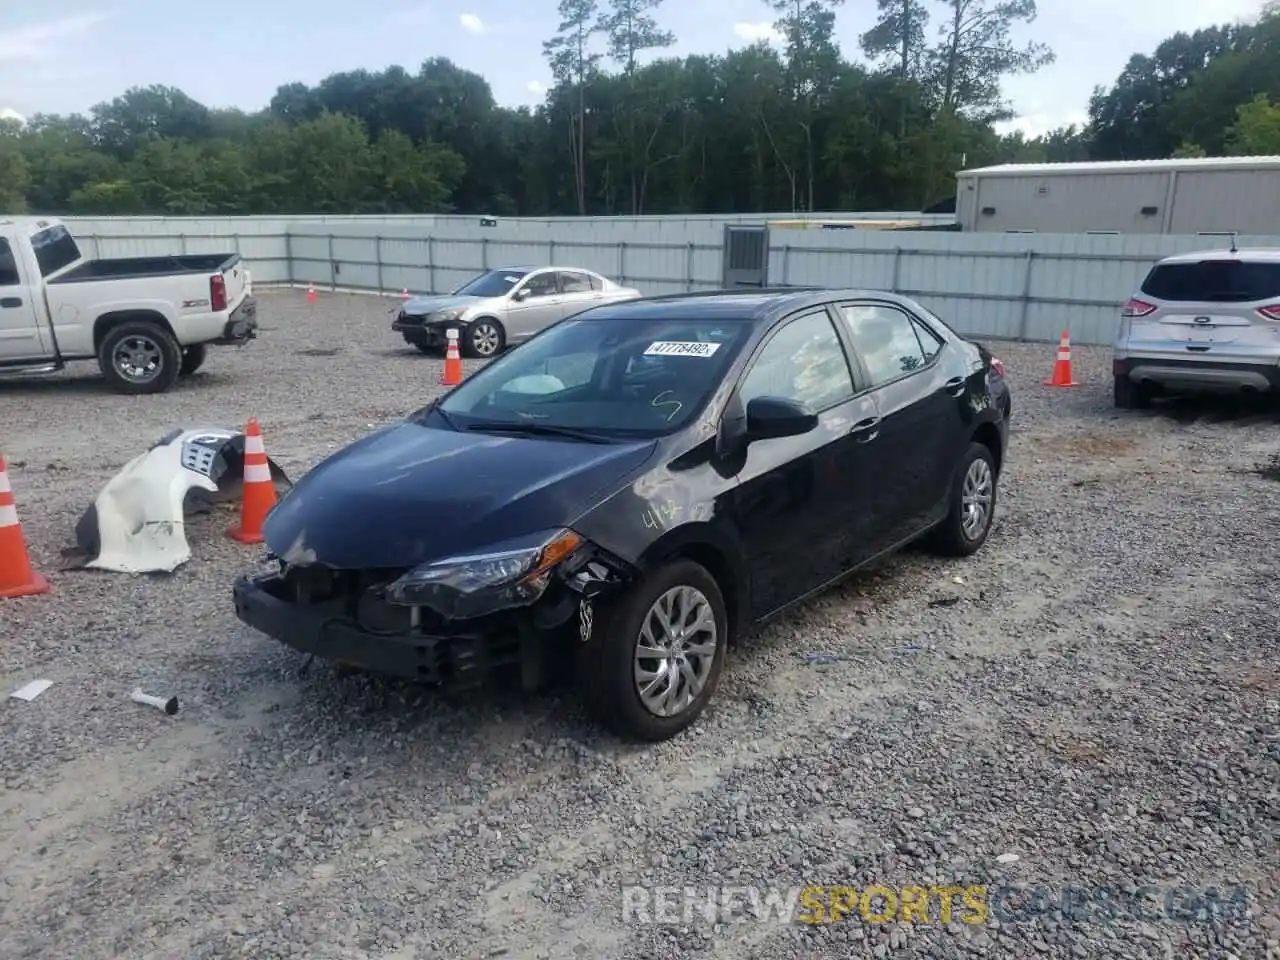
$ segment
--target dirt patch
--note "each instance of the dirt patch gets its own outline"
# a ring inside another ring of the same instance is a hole
[[[1108,458],[1125,456],[1134,452],[1137,446],[1135,438],[1110,434],[1073,434],[1059,439],[1056,446],[1060,453],[1079,457]]]

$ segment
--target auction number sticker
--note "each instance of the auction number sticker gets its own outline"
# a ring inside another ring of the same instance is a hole
[[[683,356],[705,358],[712,357],[719,347],[720,343],[699,342],[658,341],[652,343],[644,352],[644,356]]]

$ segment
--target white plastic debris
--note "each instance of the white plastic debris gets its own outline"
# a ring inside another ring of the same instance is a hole
[[[34,700],[52,685],[52,681],[45,679],[39,679],[30,682],[11,694],[11,698],[27,701],[29,702]]]
[[[178,713],[179,705],[177,697],[164,698],[146,694],[140,688],[136,688],[130,695],[130,699],[135,702],[153,706],[170,716]]]
[[[997,862],[1003,864],[1018,862],[1020,859],[1019,855],[1015,853],[1005,853],[1000,855],[996,858]]]

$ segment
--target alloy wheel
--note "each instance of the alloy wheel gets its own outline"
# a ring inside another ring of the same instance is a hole
[[[146,336],[135,334],[124,338],[116,345],[113,356],[115,367],[122,377],[134,383],[146,383],[154,379],[159,373],[164,363],[162,350],[157,342]]]
[[[688,709],[705,688],[717,655],[718,640],[715,616],[711,604],[702,592],[692,586],[677,586],[663,593],[650,607],[644,618],[636,641],[634,659],[634,684],[641,703],[648,712],[659,717],[673,717]]]
[[[976,459],[970,465],[965,476],[962,489],[962,508],[961,525],[965,537],[972,541],[978,539],[986,528],[990,520],[994,486],[991,467],[985,459]]]
[[[490,357],[497,351],[501,338],[500,333],[491,322],[483,321],[473,327],[471,335],[472,346],[476,354],[481,357]]]

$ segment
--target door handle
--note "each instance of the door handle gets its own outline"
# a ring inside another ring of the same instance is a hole
[[[0,308],[17,308],[23,306],[23,300],[18,297],[7,297],[0,300]]]
[[[859,443],[867,443],[872,441],[878,437],[881,418],[877,416],[867,418],[855,424],[850,430],[850,434],[856,436]]]
[[[966,389],[967,385],[967,380],[963,377],[953,377],[945,382],[944,387],[949,394],[954,397],[962,396]]]

